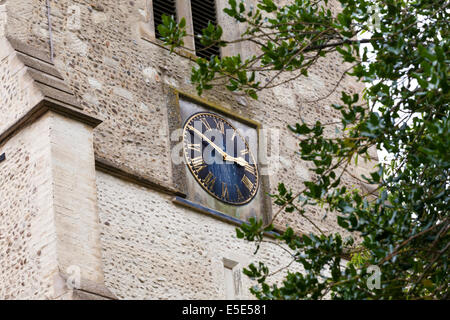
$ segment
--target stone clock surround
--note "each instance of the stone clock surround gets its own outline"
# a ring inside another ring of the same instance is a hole
[[[270,198],[264,196],[270,189],[268,176],[262,175],[259,176],[260,184],[256,197],[248,204],[240,207],[225,204],[209,195],[197,185],[189,170],[184,162],[177,164],[172,161],[172,166],[173,180],[177,190],[181,192],[183,196],[174,199],[175,203],[186,206],[199,212],[216,216],[218,219],[227,220],[227,216],[230,217],[229,222],[239,224],[245,222],[246,218],[252,216],[256,213],[256,218],[262,218],[264,222],[269,222],[272,215],[272,206],[270,202]],[[176,134],[182,128],[187,115],[182,112],[180,100],[184,100],[199,106],[199,110],[209,111],[242,124],[244,126],[255,129],[257,136],[262,126],[260,123],[243,117],[234,113],[229,110],[218,105],[176,89],[172,87],[168,91],[168,101],[167,105],[169,126],[169,135],[171,137],[171,149],[173,150],[181,140],[176,140]],[[258,150],[252,150],[259,160]],[[198,199],[200,193],[203,197]],[[260,138],[258,135],[257,139],[259,143]]]

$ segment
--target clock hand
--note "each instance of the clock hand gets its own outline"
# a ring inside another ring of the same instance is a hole
[[[229,155],[215,144],[208,138],[203,134],[195,128],[189,125],[188,124],[188,128],[200,136],[207,142],[216,150],[220,153],[225,161],[231,161],[236,162],[239,166],[244,166],[248,165],[248,162],[244,159],[240,157],[238,158],[233,157]]]
[[[236,162],[237,164],[244,167],[244,166],[249,165],[247,161],[244,159],[240,157],[236,158],[231,156],[227,154],[225,158],[225,160]]]
[[[207,142],[216,150],[221,154],[224,159],[228,156],[226,152],[225,152],[215,144],[208,138],[195,128],[189,125],[188,124],[188,128],[200,136]]]

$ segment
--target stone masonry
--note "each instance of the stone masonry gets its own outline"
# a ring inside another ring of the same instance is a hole
[[[45,0],[2,0],[0,5],[0,155],[5,153],[5,160],[0,163],[0,299],[199,299],[252,298],[248,290],[251,282],[238,271],[252,261],[265,260],[274,270],[289,263],[289,256],[277,247],[267,243],[255,257],[253,245],[235,238],[234,223],[183,205],[173,199],[185,196],[171,162],[172,145],[170,108],[174,93],[195,97],[195,89],[189,82],[192,63],[188,58],[172,54],[155,39],[151,15],[151,0],[72,0],[50,1],[50,27]],[[309,122],[332,122],[339,119],[339,114],[329,106],[339,99],[341,90],[351,93],[361,92],[363,86],[350,78],[344,78],[335,93],[329,94],[347,67],[334,55],[320,61],[308,77],[262,93],[258,101],[236,95],[219,88],[202,96],[201,101],[269,128],[280,130],[280,168],[267,177],[264,192],[274,191],[281,180],[294,189],[311,176],[307,166],[295,156],[299,141],[285,128],[302,120]],[[288,224],[301,233],[313,232],[312,226],[298,215],[280,215],[275,224],[281,230]],[[337,229],[334,215],[322,220],[323,212],[311,210],[307,216],[328,233]],[[229,26],[226,37],[231,39],[238,34],[235,24],[219,11],[219,21]],[[251,54],[252,47],[240,45],[229,48],[224,54]],[[360,164],[355,170],[364,171],[371,168],[371,164]],[[267,213],[278,209],[268,202]],[[226,1],[218,0],[218,8],[224,8]],[[228,271],[234,281],[228,281]],[[348,184],[355,183],[346,177]],[[317,102],[310,102],[328,96]]]

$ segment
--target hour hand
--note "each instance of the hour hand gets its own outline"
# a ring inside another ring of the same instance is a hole
[[[244,159],[240,157],[236,158],[237,157],[233,157],[227,154],[226,155],[224,158],[225,161],[230,161],[234,162],[243,167],[249,165],[247,161]]]

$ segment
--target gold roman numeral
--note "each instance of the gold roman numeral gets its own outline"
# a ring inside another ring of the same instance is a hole
[[[201,118],[200,120],[206,128],[206,132],[207,131],[211,130],[211,127],[207,120],[205,118]]]
[[[194,170],[198,172],[199,172],[205,168],[207,167],[207,166],[204,161],[202,157],[203,156],[201,156],[191,159],[191,163]]]
[[[229,195],[228,188],[227,184],[226,184],[222,182],[222,198],[227,200],[228,202],[229,200]]]
[[[189,149],[195,151],[201,152],[201,145],[199,144],[188,144],[187,147]]]
[[[256,176],[256,168],[253,166],[249,164],[246,164],[245,167],[245,171],[246,171],[255,176]]]
[[[243,201],[244,199],[244,197],[238,186],[238,185],[235,184],[235,186],[237,194],[238,201]]]
[[[223,135],[225,134],[225,130],[224,123],[220,120],[213,119],[216,125],[216,127]]]
[[[210,172],[209,171],[207,175],[202,181],[205,187],[210,190],[214,187],[216,179],[212,173]]]
[[[247,149],[242,150],[240,151],[240,155],[243,156],[247,155],[249,152],[249,150]]]
[[[254,185],[249,179],[246,175],[244,175],[241,181],[242,181],[242,182],[246,187],[250,192],[253,189]]]

